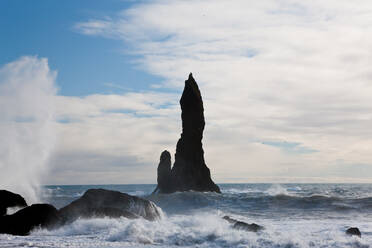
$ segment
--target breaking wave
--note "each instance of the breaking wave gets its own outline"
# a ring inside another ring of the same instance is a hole
[[[221,185],[223,194],[194,192],[175,193],[167,195],[148,195],[153,189],[154,185],[135,186],[131,185],[113,186],[109,185],[105,188],[119,190],[123,192],[147,192],[147,199],[152,201],[158,206],[157,210],[162,212],[162,219],[152,222],[142,219],[131,220],[123,218],[112,219],[108,218],[92,219],[81,219],[53,231],[41,230],[34,230],[31,236],[23,237],[4,235],[0,235],[0,246],[5,247],[146,247],[253,247],[271,248],[350,247],[366,248],[371,247],[372,241],[372,186],[348,185],[283,185],[246,184],[242,185]],[[52,186],[50,203],[64,205],[76,198],[76,193],[83,192],[89,186]],[[264,226],[264,230],[256,233],[233,229],[230,223],[223,219],[225,215],[247,223],[254,223]],[[344,231],[351,226],[358,226],[362,232],[362,238],[347,236]]]
[[[161,221],[150,222],[143,219],[129,220],[124,218],[114,219],[105,218],[99,219],[80,219],[69,225],[53,231],[35,230],[31,236],[24,237],[0,236],[0,240],[4,240],[9,247],[17,243],[18,239],[24,239],[25,246],[48,247],[136,247],[145,245],[145,247],[257,247],[268,248],[330,247],[370,247],[371,238],[365,234],[365,238],[361,239],[344,235],[344,230],[347,226],[340,221],[334,221],[332,228],[327,221],[304,220],[300,221],[263,221],[259,224],[265,225],[265,230],[259,233],[252,233],[233,229],[221,216],[225,213],[217,212],[199,213],[192,215],[183,215],[165,216]],[[363,226],[365,230],[371,226]]]

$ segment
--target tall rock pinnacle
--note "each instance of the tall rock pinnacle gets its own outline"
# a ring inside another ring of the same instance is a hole
[[[182,133],[177,145],[175,157],[175,162],[170,174],[169,183],[169,188],[166,189],[158,186],[160,191],[164,193],[178,191],[186,191],[190,190],[199,191],[209,191],[221,193],[219,187],[212,181],[209,168],[206,165],[204,159],[204,152],[202,146],[203,133],[205,124],[203,102],[199,88],[191,73],[190,74],[188,80],[186,80],[184,90],[180,102],[182,113]]]

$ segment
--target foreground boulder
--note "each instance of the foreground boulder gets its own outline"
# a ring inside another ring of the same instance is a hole
[[[119,192],[101,189],[89,189],[82,197],[68,205],[62,208],[58,211],[54,206],[47,204],[35,204],[24,208],[11,215],[6,215],[0,216],[0,233],[16,235],[28,235],[34,228],[45,228],[50,229],[59,227],[64,224],[71,222],[79,218],[102,217],[110,217],[115,218],[120,217],[124,217],[132,219],[142,217],[151,221],[161,218],[161,213],[155,204],[150,201],[134,196]]]
[[[182,133],[176,147],[175,162],[169,174],[169,179],[164,177],[168,174],[163,172],[163,168],[169,169],[161,161],[159,165],[158,172],[162,173],[161,175],[157,175],[161,178],[161,182],[158,186],[158,191],[161,193],[169,193],[177,191],[187,191],[191,190],[196,191],[208,191],[220,193],[219,187],[212,181],[209,168],[206,165],[204,159],[204,152],[202,146],[203,133],[205,124],[203,102],[199,88],[191,73],[190,74],[188,80],[186,80],[184,90],[180,102],[182,112],[181,116],[182,120]],[[170,155],[169,158],[167,156],[167,164],[170,163]],[[162,184],[163,181],[169,183]]]
[[[356,236],[361,237],[361,233],[359,229],[356,227],[352,227],[346,230],[346,234],[353,236]]]
[[[13,193],[9,191],[5,190],[0,190],[0,216],[2,216],[6,214],[7,212],[7,208],[14,207],[26,207],[27,205],[26,201],[25,200],[21,195]]]
[[[115,218],[120,217],[124,217],[132,219],[142,217],[151,221],[160,219],[160,213],[156,205],[150,201],[141,198],[116,191],[101,189],[90,189],[84,193],[84,195],[70,204],[60,209],[60,214],[64,222],[68,222],[73,221],[80,217],[84,218],[99,217],[110,217]]]
[[[257,232],[264,229],[263,227],[254,223],[250,224],[240,221],[234,219],[228,216],[224,216],[223,219],[224,219],[230,223],[234,229],[248,231],[253,232]]]
[[[35,228],[52,228],[58,226],[60,223],[60,219],[58,211],[54,206],[47,204],[36,204],[26,207],[11,215],[0,216],[0,233],[3,233],[15,235],[27,235]]]

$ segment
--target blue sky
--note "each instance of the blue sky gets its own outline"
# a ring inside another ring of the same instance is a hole
[[[161,152],[166,148],[173,156],[181,131],[179,100],[185,79],[191,71],[197,81],[203,97],[206,123],[203,141],[206,162],[216,182],[372,182],[372,176],[372,100],[372,74],[370,64],[372,57],[372,27],[369,20],[372,15],[372,3],[368,1],[330,0],[326,1],[274,0],[261,1],[247,0],[175,0],[131,1],[107,0],[103,1],[73,0],[55,1],[49,0],[25,1],[1,0],[0,8],[0,104],[7,107],[0,108],[0,137],[8,137],[9,143],[0,141],[0,152],[15,146],[23,155],[15,156],[31,162],[28,168],[49,184],[155,183],[157,165]],[[0,165],[10,170],[23,171],[23,165],[10,152],[0,153]],[[0,183],[10,177],[0,175]]]
[[[1,32],[0,41],[0,64],[4,64],[26,55],[35,55],[48,58],[50,67],[58,72],[59,95],[81,96],[96,93],[123,93],[124,89],[139,90],[147,90],[151,84],[159,83],[162,79],[139,69],[135,61],[136,57],[127,53],[128,44],[124,44],[118,39],[93,38],[81,34],[74,27],[77,22],[116,14],[116,10],[129,8],[135,2],[131,1],[110,0],[74,1],[76,0],[55,1],[43,0],[37,1],[19,0],[15,1],[5,0],[0,2],[0,28]]]

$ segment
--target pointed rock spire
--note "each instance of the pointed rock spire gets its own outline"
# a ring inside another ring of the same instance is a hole
[[[187,81],[186,79],[184,90],[180,102],[182,112],[181,116],[182,120],[182,133],[177,145],[174,165],[171,171],[169,180],[170,184],[168,190],[160,190],[160,192],[166,193],[165,191],[173,192],[176,191],[186,191],[190,190],[199,191],[209,191],[221,193],[219,187],[212,181],[209,168],[206,165],[204,159],[204,152],[202,146],[203,133],[205,124],[203,102],[199,88],[191,72]]]

